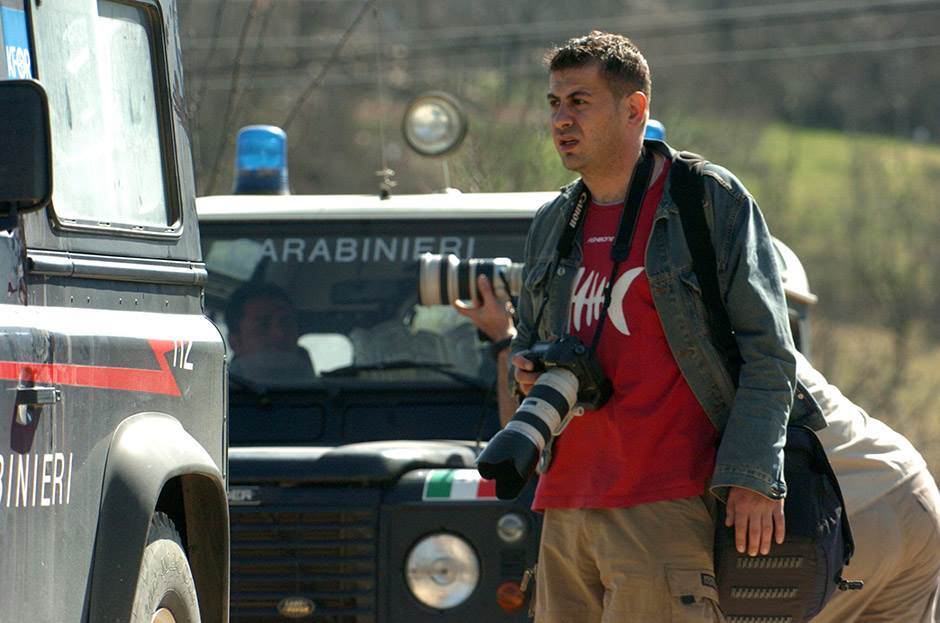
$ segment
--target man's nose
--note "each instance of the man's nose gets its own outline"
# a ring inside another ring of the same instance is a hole
[[[567,109],[564,105],[560,105],[552,112],[552,126],[556,129],[562,130],[570,127],[573,123],[572,117]]]
[[[268,337],[273,341],[282,341],[288,338],[288,336],[292,333],[290,325],[286,322],[273,322],[268,329]]]

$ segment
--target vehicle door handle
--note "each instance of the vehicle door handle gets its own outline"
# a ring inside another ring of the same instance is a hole
[[[33,417],[32,408],[39,407],[43,405],[54,404],[58,402],[61,398],[61,391],[55,387],[31,386],[33,387],[20,387],[16,389],[15,403],[17,407],[16,418],[18,423],[24,426],[27,426],[32,423]]]

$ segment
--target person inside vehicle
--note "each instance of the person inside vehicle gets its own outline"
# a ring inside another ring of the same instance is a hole
[[[265,384],[289,384],[308,381],[315,377],[315,371],[307,351],[298,345],[299,329],[296,310],[288,293],[274,284],[261,282],[249,282],[238,288],[229,299],[224,312],[224,318],[228,332],[228,341],[233,354],[230,364],[231,374],[242,379]]]

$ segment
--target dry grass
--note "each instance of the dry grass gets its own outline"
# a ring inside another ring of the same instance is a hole
[[[834,323],[817,318],[814,334],[814,364],[850,398],[872,415],[906,436],[924,456],[935,477],[940,477],[940,345],[920,335],[914,336],[901,352],[893,334],[887,329],[843,323]]]

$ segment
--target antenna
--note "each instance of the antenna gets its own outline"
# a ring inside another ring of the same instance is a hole
[[[387,157],[387,147],[385,121],[386,99],[384,85],[383,51],[384,44],[383,33],[378,8],[377,1],[372,8],[376,31],[376,82],[379,104],[378,108],[379,112],[380,156],[381,166],[380,170],[376,171],[376,175],[382,178],[380,185],[380,199],[389,199],[392,189],[398,184],[392,179],[396,173],[388,166]]]

